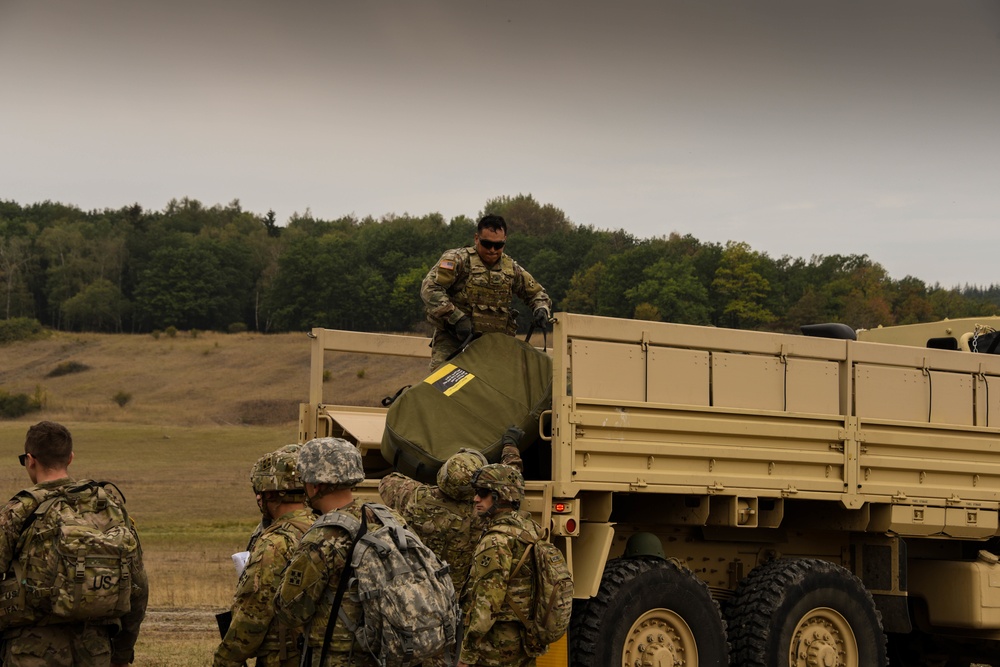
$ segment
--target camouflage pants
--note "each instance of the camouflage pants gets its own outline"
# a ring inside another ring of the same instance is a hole
[[[58,625],[19,628],[4,633],[4,648],[2,664],[6,667],[108,667],[111,663],[111,647],[107,627],[78,624],[62,624]]]
[[[442,364],[448,357],[459,349],[461,342],[454,336],[442,329],[436,329],[432,339],[432,355],[429,369],[433,370]]]

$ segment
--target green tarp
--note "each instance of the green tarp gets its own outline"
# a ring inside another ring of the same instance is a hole
[[[520,428],[526,433],[519,447],[523,451],[537,439],[539,418],[542,412],[550,408],[552,391],[552,363],[548,355],[513,337],[493,332],[478,338],[456,357],[440,366],[419,384],[412,387],[396,399],[389,408],[381,444],[381,455],[400,472],[426,483],[434,483],[438,467],[461,447],[481,450],[492,463],[498,461],[502,451],[501,438],[511,424]]]

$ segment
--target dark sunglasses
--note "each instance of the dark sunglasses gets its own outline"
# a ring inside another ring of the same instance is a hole
[[[474,489],[474,493],[476,497],[485,498],[490,497],[492,493],[491,489],[481,488]]]
[[[498,250],[502,249],[505,245],[505,240],[497,241],[491,241],[480,238],[479,243],[485,248],[489,249]]]
[[[28,455],[29,454],[25,453],[18,456],[18,459],[21,466],[26,466],[26,460]]]

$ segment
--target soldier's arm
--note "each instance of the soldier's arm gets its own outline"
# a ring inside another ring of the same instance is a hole
[[[422,281],[420,293],[428,315],[435,319],[453,325],[464,314],[455,308],[448,293],[449,288],[463,276],[464,266],[459,251],[446,251]]]
[[[304,538],[295,548],[281,576],[274,599],[275,616],[286,625],[297,628],[306,625],[316,613],[318,603],[322,598],[333,573],[339,575],[339,569],[334,573],[334,564],[328,564],[323,554],[322,543],[314,539]]]
[[[535,280],[528,271],[515,262],[515,272],[513,286],[514,293],[533,311],[540,307],[545,307],[551,315],[552,304],[551,300],[540,283]]]
[[[473,559],[463,605],[465,633],[463,637],[460,658],[461,662],[471,665],[479,663],[479,647],[483,639],[492,627],[504,603],[510,571],[512,567],[512,555],[504,540],[500,539],[494,534],[489,534],[481,540]]]
[[[7,572],[11,568],[14,558],[14,551],[22,531],[26,518],[32,510],[19,497],[15,497],[0,510],[0,567],[0,572]]]
[[[287,561],[287,546],[284,541],[270,539],[270,535],[265,535],[258,540],[238,584],[232,609],[232,619],[228,631],[215,653],[214,667],[239,667],[256,654],[265,637],[274,617],[273,605],[281,569]]]
[[[144,569],[142,550],[140,544],[135,557],[130,564],[131,589],[130,600],[130,611],[120,619],[121,629],[112,639],[112,665],[124,665],[134,661],[134,648],[146,610],[148,601],[148,579]],[[136,536],[137,544],[139,539],[133,525],[133,532]]]
[[[508,444],[503,447],[501,459],[500,463],[513,467],[523,474],[523,462],[519,450],[516,445]]]
[[[408,520],[412,517],[411,509],[418,490],[425,485],[400,473],[392,473],[379,480],[379,494],[386,505],[400,514]]]

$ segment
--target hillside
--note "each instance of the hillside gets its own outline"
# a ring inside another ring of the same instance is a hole
[[[0,390],[43,396],[44,411],[24,417],[70,421],[119,422],[181,426],[291,423],[297,420],[298,404],[308,399],[310,340],[305,333],[263,335],[254,333],[228,334],[209,332],[179,332],[176,337],[143,335],[52,332],[46,339],[0,346]],[[426,372],[427,360],[328,353],[324,366],[329,372],[324,399],[332,403],[374,406],[403,385],[419,381]],[[52,371],[69,366],[86,368],[80,371],[52,377]],[[120,407],[114,399],[115,395],[129,395],[128,403]]]

